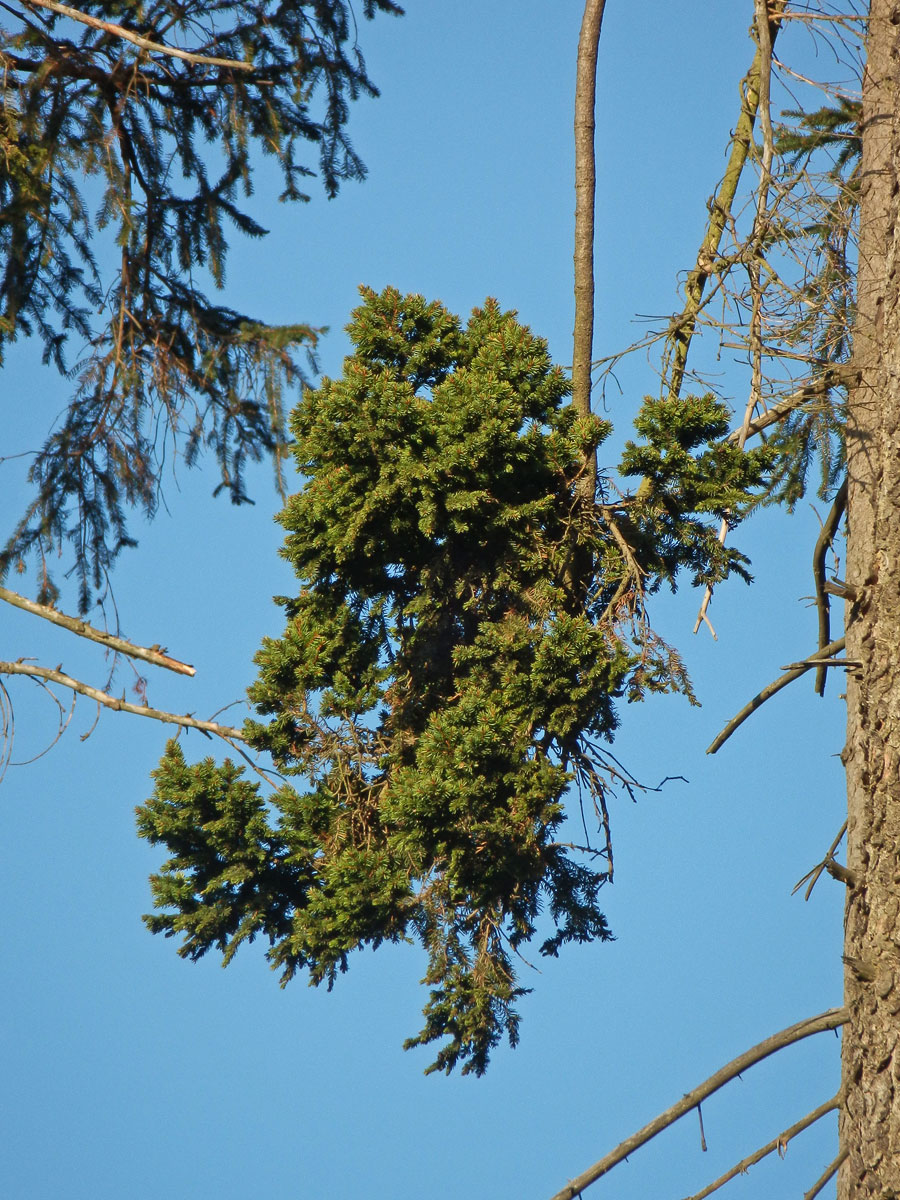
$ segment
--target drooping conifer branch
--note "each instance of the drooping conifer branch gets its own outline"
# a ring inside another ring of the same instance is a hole
[[[152,518],[162,498],[163,464],[181,456],[190,465],[209,453],[219,466],[219,487],[236,505],[246,502],[247,465],[262,458],[273,459],[277,483],[286,442],[284,392],[304,379],[303,357],[312,362],[319,330],[311,325],[270,326],[203,293],[191,264],[203,262],[216,289],[223,287],[231,232],[258,238],[266,232],[247,207],[259,147],[276,162],[286,201],[306,201],[312,151],[328,195],[366,172],[346,133],[353,98],[378,94],[358,49],[354,16],[347,0],[279,5],[277,0],[241,0],[211,9],[187,9],[175,0],[157,0],[127,9],[140,32],[128,28],[128,14],[88,13],[53,0],[7,7],[23,28],[0,32],[5,70],[0,75],[0,161],[6,164],[0,232],[0,362],[6,342],[34,334],[49,361],[73,383],[67,406],[30,462],[31,495],[0,543],[0,580],[31,555],[45,576],[38,601],[53,602],[58,594],[48,566],[55,552],[69,552],[79,586],[79,612],[86,615],[120,551],[135,544],[127,526],[135,508]],[[392,0],[365,0],[363,16],[401,11]],[[55,12],[79,22],[76,51]],[[77,371],[66,352],[79,345]],[[117,255],[97,251],[106,239]],[[176,51],[156,38],[193,49]],[[84,177],[97,179],[85,196]]]
[[[134,32],[116,23],[104,20],[51,0],[25,0],[25,4],[41,7],[91,27],[114,35],[152,53],[158,53],[177,58],[192,64],[213,66],[242,71],[254,71],[253,63],[232,59],[207,56],[183,50],[156,42]]]
[[[118,698],[68,675],[61,670],[40,667],[22,660],[12,662],[0,661],[0,675],[21,675],[57,684],[93,700],[104,707],[188,728],[194,728],[208,734],[214,734],[228,740],[245,741],[244,735],[240,730],[211,721],[200,720],[189,714],[177,714],[129,702],[122,698]]]
[[[589,1186],[667,1127],[694,1109],[710,1096],[750,1067],[788,1046],[817,1033],[836,1029],[847,1022],[849,1015],[847,1008],[830,1010],[791,1026],[770,1037],[734,1059],[670,1107],[569,1183],[553,1196],[552,1200],[574,1200]]]
[[[106,631],[98,629],[82,619],[67,615],[47,605],[39,604],[5,587],[0,586],[0,599],[33,615],[39,616],[80,636],[99,643],[114,651],[184,675],[194,676],[196,672],[194,667],[170,656],[157,646],[143,647]]]

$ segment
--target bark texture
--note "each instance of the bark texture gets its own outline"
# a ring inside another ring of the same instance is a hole
[[[848,864],[858,883],[848,893],[845,936],[845,998],[850,1014],[843,1041],[843,1109],[840,1121],[841,1148],[848,1153],[838,1176],[838,1200],[893,1200],[900,1197],[900,787],[897,780],[900,755],[900,217],[900,4],[894,0],[871,0],[863,115],[863,166],[860,223],[859,304],[853,356],[860,382],[851,390],[848,419],[848,579],[854,598],[847,611],[846,656],[863,664],[848,677],[848,738],[844,753],[848,786]]]

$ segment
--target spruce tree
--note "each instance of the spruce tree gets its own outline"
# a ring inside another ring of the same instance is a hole
[[[517,952],[536,935],[542,955],[555,956],[564,944],[610,938],[598,891],[613,872],[606,797],[611,784],[633,785],[606,748],[617,728],[617,702],[668,690],[693,695],[678,655],[651,630],[645,598],[687,568],[695,584],[716,584],[733,572],[748,578],[744,556],[716,536],[720,520],[736,525],[763,482],[772,457],[765,448],[745,452],[725,439],[729,413],[711,395],[644,402],[619,473],[644,480],[637,495],[625,495],[608,471],[598,473],[597,494],[586,504],[581,481],[611,425],[564,402],[571,386],[542,341],[490,299],[464,325],[436,301],[365,289],[348,331],[355,347],[340,377],[308,390],[291,417],[294,459],[305,483],[279,516],[287,534],[283,552],[299,577],[297,595],[279,598],[287,616],[284,636],[264,642],[250,696],[258,716],[244,727],[246,742],[269,755],[289,782],[268,794],[231,762],[189,765],[173,740],[157,770],[154,796],[138,810],[139,832],[171,855],[151,881],[157,913],[145,918],[151,930],[182,938],[180,954],[195,959],[216,947],[228,961],[240,943],[262,936],[284,983],[305,967],[311,982],[332,984],[354,949],[387,941],[418,941],[427,953],[425,1025],[407,1046],[445,1039],[430,1069],[483,1072],[500,1037],[519,1038]],[[592,802],[599,843],[565,825],[566,808]]]

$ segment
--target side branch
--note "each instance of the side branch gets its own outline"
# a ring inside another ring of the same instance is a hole
[[[738,444],[743,433],[745,441],[781,420],[790,413],[810,400],[825,394],[835,387],[849,384],[858,373],[844,364],[825,368],[814,380],[785,397],[746,425],[746,434],[744,424],[730,433],[727,439],[731,444]]]
[[[170,656],[156,647],[143,647],[94,627],[87,622],[67,615],[49,606],[37,603],[0,585],[0,599],[12,605],[67,629],[71,632],[104,645],[115,651],[191,677],[196,674],[194,667]]]
[[[238,60],[200,55],[152,41],[116,23],[103,20],[52,0],[25,0],[26,4],[44,8],[71,19],[128,41],[145,50],[177,58],[196,65],[205,65],[243,71],[254,71],[254,64]]]
[[[848,822],[845,821],[832,843],[823,860],[807,873],[794,887],[791,894],[794,895],[804,884],[809,882],[803,900],[808,901],[815,886],[823,871],[828,870],[831,875],[833,867],[839,866],[835,862],[833,856],[848,829]]]
[[[551,1200],[575,1200],[585,1188],[607,1173],[620,1162],[747,1069],[785,1047],[814,1034],[835,1029],[847,1022],[850,1014],[846,1008],[829,1010],[815,1017],[804,1020],[772,1036],[733,1060],[632,1136],[559,1191]]]
[[[61,670],[38,667],[19,660],[15,662],[0,661],[0,675],[22,675],[61,685],[76,693],[84,695],[105,707],[118,711],[122,711],[187,728],[196,728],[209,735],[213,734],[229,739],[244,741],[244,735],[240,730],[210,721],[199,720],[188,714],[181,715],[136,704],[114,697],[103,691],[65,674]]]
[[[825,562],[827,553],[833,542],[846,508],[848,489],[848,481],[846,476],[834,499],[832,507],[816,542],[813,557],[813,571],[815,583],[819,628],[819,644],[820,648],[828,643],[830,636],[830,605],[825,589]],[[816,671],[815,690],[818,695],[824,696],[827,671],[824,666],[819,666]]]
[[[849,1157],[849,1150],[844,1147],[815,1183],[804,1195],[803,1200],[813,1200],[829,1182],[836,1173],[845,1160]]]
[[[755,696],[723,729],[707,749],[707,754],[714,754],[743,722],[766,701],[787,685],[814,667],[818,666],[820,660],[828,660],[835,654],[844,649],[846,639],[842,638],[830,643],[789,670]],[[843,665],[839,663],[831,663],[827,665]]]
[[[776,1136],[772,1141],[746,1157],[725,1173],[699,1192],[691,1196],[687,1200],[703,1200],[739,1174],[745,1174],[748,1169],[776,1150],[780,1155],[792,1139],[824,1116],[840,1107],[840,1093]]]

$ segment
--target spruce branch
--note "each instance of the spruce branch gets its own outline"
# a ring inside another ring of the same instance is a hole
[[[667,1127],[691,1111],[710,1096],[750,1067],[788,1046],[807,1037],[824,1031],[836,1029],[848,1021],[850,1012],[845,1008],[837,1008],[799,1022],[771,1036],[731,1061],[630,1137],[554,1195],[551,1200],[574,1200],[589,1186]]]
[[[77,635],[99,643],[116,652],[124,654],[133,659],[139,659],[183,675],[194,676],[196,672],[194,667],[170,656],[157,646],[143,647],[111,633],[98,629],[81,619],[67,615],[50,606],[35,602],[5,587],[0,586],[0,599],[14,606],[69,630]]]
[[[254,70],[254,64],[238,60],[207,56],[164,45],[142,36],[116,23],[107,21],[85,13],[79,10],[52,0],[23,0],[26,4],[44,8],[71,19],[128,41],[144,50],[177,58],[192,64],[218,67],[249,72]]]
[[[240,730],[211,721],[200,720],[188,714],[177,714],[129,702],[111,695],[64,673],[61,669],[50,669],[33,665],[20,659],[14,662],[0,661],[0,675],[20,675],[60,685],[85,696],[108,708],[188,728],[195,728],[209,735],[215,734],[226,740],[245,741],[244,735]]]

